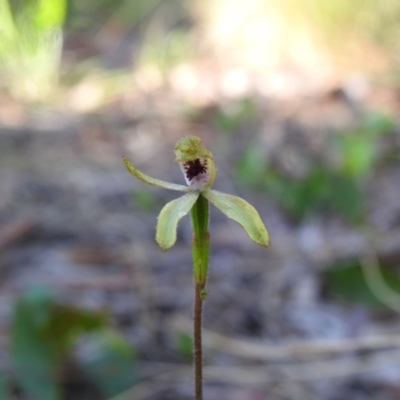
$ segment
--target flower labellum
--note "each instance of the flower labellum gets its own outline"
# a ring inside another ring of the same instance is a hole
[[[211,186],[215,180],[216,172],[216,166],[211,152],[204,148],[200,139],[194,136],[186,136],[177,143],[175,147],[175,153],[176,157],[175,161],[179,162],[180,167],[184,175],[186,183],[191,189],[200,191]]]
[[[179,163],[187,184],[189,187],[195,190],[202,190],[207,184],[209,180],[209,176],[207,168],[207,159],[203,158],[204,159],[196,159],[193,161],[188,161],[183,163]]]

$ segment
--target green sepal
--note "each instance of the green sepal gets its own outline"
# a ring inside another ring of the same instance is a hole
[[[123,157],[124,162],[126,167],[131,174],[143,182],[156,187],[166,189],[184,192],[188,192],[189,190],[187,186],[171,183],[151,177],[135,168],[129,160],[125,157]]]
[[[199,192],[190,192],[166,204],[161,211],[158,218],[156,230],[156,241],[162,250],[167,250],[175,244],[177,235],[177,226],[180,219],[189,213],[199,196]]]
[[[268,232],[256,209],[246,201],[239,197],[223,193],[213,190],[207,189],[202,192],[202,195],[206,198],[226,215],[238,223],[243,227],[250,238],[256,243],[267,248],[270,244],[270,240]]]

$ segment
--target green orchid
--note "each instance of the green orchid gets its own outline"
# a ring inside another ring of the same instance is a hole
[[[156,231],[156,240],[162,250],[167,250],[175,244],[177,235],[177,226],[180,220],[191,211],[192,221],[195,236],[194,247],[200,247],[198,241],[207,246],[205,236],[208,236],[208,223],[209,217],[208,200],[230,218],[239,223],[254,242],[262,246],[268,247],[270,243],[269,235],[256,209],[242,198],[210,189],[215,180],[217,170],[212,153],[203,146],[200,138],[193,136],[186,136],[177,142],[175,149],[175,161],[178,162],[184,175],[187,186],[176,184],[153,178],[135,168],[131,162],[124,156],[124,162],[129,172],[143,182],[156,187],[177,191],[186,192],[183,196],[166,204],[159,214]],[[208,260],[203,259],[199,268],[195,268],[195,275],[196,281],[204,281],[207,275]]]
[[[176,162],[179,162],[185,178],[187,186],[172,183],[153,178],[136,169],[130,161],[124,157],[124,161],[127,168],[136,178],[152,186],[177,191],[186,192],[185,195],[165,205],[159,216],[157,226],[156,241],[164,251],[175,245],[177,225],[181,218],[189,213],[195,203],[200,197],[204,197],[230,218],[241,224],[250,238],[259,245],[268,247],[270,242],[268,233],[256,209],[247,202],[239,197],[223,193],[210,189],[216,177],[216,166],[211,152],[204,148],[200,139],[194,136],[186,136],[179,141],[175,147]]]
[[[267,248],[270,244],[269,234],[256,209],[242,198],[210,189],[216,178],[217,169],[212,153],[203,146],[200,138],[193,136],[186,136],[177,142],[175,149],[175,161],[179,163],[187,185],[176,184],[153,178],[135,168],[129,160],[124,157],[124,162],[129,172],[143,182],[156,187],[184,192],[183,196],[166,204],[161,211],[158,218],[156,230],[156,241],[163,251],[172,247],[176,242],[178,222],[187,214],[191,213],[193,232],[192,244],[195,285],[194,340],[196,395],[196,400],[202,400],[202,374],[201,325],[202,303],[206,296],[205,286],[207,278],[209,258],[210,238],[208,230],[209,218],[209,201],[230,218],[239,223],[254,242]]]

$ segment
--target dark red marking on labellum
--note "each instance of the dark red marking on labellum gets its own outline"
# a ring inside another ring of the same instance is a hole
[[[200,160],[198,159],[197,159],[193,161],[189,161],[184,163],[184,167],[186,172],[186,176],[189,181],[193,180],[192,179],[200,174],[208,172],[207,171],[207,160],[204,160],[204,164],[202,164]]]

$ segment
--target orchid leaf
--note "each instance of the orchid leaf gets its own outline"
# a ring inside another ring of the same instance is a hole
[[[143,182],[156,187],[166,189],[185,192],[189,190],[187,186],[176,184],[153,178],[135,168],[131,162],[125,157],[123,157],[124,162],[126,167],[131,174]]]
[[[239,197],[223,193],[213,190],[207,189],[202,192],[202,195],[208,199],[212,203],[226,215],[238,223],[243,227],[250,238],[256,243],[267,248],[270,244],[270,240],[268,232],[258,213],[255,208],[246,201]]]
[[[175,243],[177,235],[177,226],[179,221],[191,210],[199,195],[199,192],[189,192],[183,196],[168,203],[162,209],[158,218],[156,232],[156,240],[162,250],[166,250],[172,247]]]

